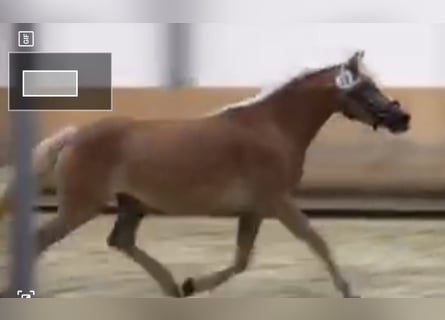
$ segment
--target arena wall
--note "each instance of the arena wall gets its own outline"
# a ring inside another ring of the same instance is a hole
[[[421,87],[386,88],[389,94],[398,99],[409,109],[413,116],[412,130],[406,134],[395,136],[383,131],[374,132],[369,128],[357,123],[353,123],[339,116],[334,116],[322,130],[309,152],[304,181],[304,190],[335,193],[356,191],[361,192],[422,193],[445,193],[445,89]],[[236,101],[255,94],[258,89],[254,88],[191,88],[172,90],[153,88],[139,89],[120,88],[114,90],[114,108],[112,112],[47,112],[35,113],[39,126],[38,139],[50,134],[68,124],[80,125],[104,117],[122,115],[149,119],[172,118],[189,118],[215,110],[224,104]],[[0,160],[3,165],[8,162],[11,148],[9,132],[10,116],[7,110],[7,89],[0,89],[0,109],[2,113],[0,117]]]

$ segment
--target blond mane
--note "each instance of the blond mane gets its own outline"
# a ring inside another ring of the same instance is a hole
[[[288,76],[283,80],[275,83],[271,85],[265,86],[260,89],[260,92],[253,96],[247,98],[240,101],[228,104],[217,110],[209,113],[204,116],[212,116],[220,114],[230,110],[242,108],[247,108],[259,102],[263,101],[268,98],[279,90],[287,85],[292,82],[298,79],[302,79],[315,72],[319,71],[321,69],[309,68],[305,68],[296,75],[298,76]]]
[[[325,69],[339,64],[335,64],[326,67],[320,68],[305,68],[298,73],[297,76],[287,76],[284,80],[280,81],[268,86],[265,86],[256,94],[243,100],[232,103],[226,105],[221,108],[204,115],[206,117],[217,115],[233,109],[247,108],[252,106],[259,102],[263,101],[291,82],[299,79],[303,79],[312,74]],[[379,83],[375,72],[371,71],[369,67],[365,64],[363,57],[359,59],[359,68],[360,74],[367,76],[374,80],[374,82]]]

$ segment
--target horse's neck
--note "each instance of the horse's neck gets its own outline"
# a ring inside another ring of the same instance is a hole
[[[332,103],[329,98],[315,93],[309,94],[303,91],[300,93],[291,93],[293,97],[287,97],[284,95],[279,99],[271,100],[270,111],[274,113],[274,120],[280,129],[300,153],[304,154],[309,146],[320,130],[333,113]]]

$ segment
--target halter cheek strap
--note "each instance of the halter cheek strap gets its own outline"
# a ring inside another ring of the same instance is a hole
[[[344,66],[342,66],[339,73],[335,78],[335,83],[338,88],[342,90],[347,90],[351,89],[357,85],[359,81],[358,79],[354,79],[354,77],[351,71],[349,70]]]
[[[352,89],[356,87],[360,80],[358,79],[354,79],[353,73],[344,65],[342,65],[339,72],[335,78],[335,83],[336,87],[340,90],[340,98],[344,99],[343,98],[350,93],[351,93]],[[348,118],[353,119],[355,118],[343,105],[338,109]]]

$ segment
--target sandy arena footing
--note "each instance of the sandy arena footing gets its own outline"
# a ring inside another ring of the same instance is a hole
[[[340,220],[328,219],[313,222],[330,243],[340,264],[358,292],[364,297],[445,297],[445,221]],[[112,227],[115,217],[102,215],[47,251],[37,265],[38,294],[42,297],[162,297],[161,292],[154,281],[136,265],[119,253],[107,247],[105,239]],[[263,226],[258,240],[255,258],[249,270],[213,292],[200,295],[197,297],[262,297],[327,298],[338,297],[325,271],[304,244],[293,239],[278,222],[269,219]],[[236,219],[213,219],[145,218],[139,233],[138,244],[170,267],[179,282],[186,277],[218,269],[228,264],[232,260],[236,228]],[[7,243],[7,223],[0,224],[0,283],[3,288],[7,281],[8,248]],[[49,219],[50,215],[38,217],[39,223]]]

